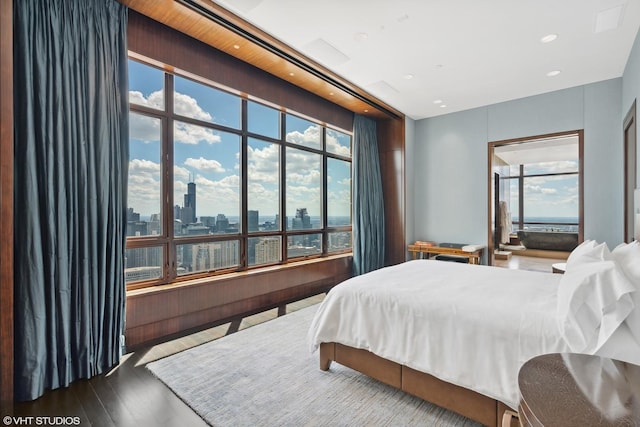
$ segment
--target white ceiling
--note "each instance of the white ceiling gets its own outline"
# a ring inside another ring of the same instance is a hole
[[[633,43],[640,24],[640,0],[315,0],[214,0],[219,4],[365,90],[413,119],[435,116],[622,76]],[[557,40],[545,44],[539,40],[547,34],[558,34]],[[561,70],[558,76],[547,77],[547,72]]]
[[[572,161],[577,162],[579,158],[579,142],[577,134],[576,136],[560,137],[526,141],[519,143],[496,147],[493,154],[503,160],[506,164],[511,165],[531,164],[547,162],[568,161]]]

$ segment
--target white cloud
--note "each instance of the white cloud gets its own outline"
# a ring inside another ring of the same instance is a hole
[[[302,133],[298,131],[294,131],[287,133],[286,138],[287,141],[307,147],[320,148],[321,144],[321,135],[320,130],[321,128],[317,125],[313,125],[309,127]]]
[[[250,144],[247,149],[248,163],[248,175],[251,182],[256,181],[266,183],[279,183],[279,173],[280,149],[278,145],[274,144],[270,144],[261,149],[252,147]]]
[[[274,214],[279,211],[279,192],[278,187],[268,188],[258,182],[251,182],[248,186],[248,210],[258,210],[262,214]]]
[[[201,126],[198,126],[176,121],[174,124],[174,141],[178,143],[191,144],[195,145],[204,142],[211,144],[217,143],[221,141],[221,137],[212,130]]]
[[[339,143],[338,139],[329,132],[327,132],[326,140],[327,150],[329,152],[348,157],[352,156],[351,155],[351,151],[350,147],[343,146]]]
[[[141,92],[137,91],[129,91],[129,102],[132,103],[160,110],[164,110],[164,94],[162,90],[150,93],[146,99]]]
[[[207,112],[202,109],[198,104],[197,100],[193,98],[188,95],[176,92],[174,95],[174,111],[176,114],[201,120],[206,121],[212,122],[212,116]]]
[[[533,165],[535,169],[535,173],[540,173],[542,174],[547,173],[570,172],[578,172],[578,161],[576,160],[574,161],[560,161],[546,162],[540,163]]]
[[[188,169],[181,167],[177,165],[174,165],[174,179],[175,181],[184,180],[189,180],[191,177],[191,173]]]
[[[537,185],[525,184],[524,188],[525,190],[525,194],[531,194],[535,193],[546,194],[556,194],[557,190],[553,188],[544,187]]]
[[[175,121],[174,138],[175,142],[187,144],[197,144],[201,142],[212,144],[221,141],[221,137],[212,130],[203,127]],[[161,135],[160,120],[158,119],[134,113],[130,120],[130,137],[147,142],[158,141]],[[198,105],[197,100],[185,94],[174,93],[174,110],[177,114],[205,121],[213,122],[212,116]],[[140,91],[129,91],[129,102],[164,111],[164,96],[163,91],[152,92],[146,99]]]
[[[319,186],[321,181],[321,156],[316,154],[305,152],[300,150],[288,149],[286,159],[287,163],[286,167],[287,185],[294,185],[299,184],[311,186]]]
[[[297,185],[303,185],[309,187],[315,187],[316,191],[319,188],[321,180],[321,172],[318,170],[308,170],[301,173],[293,172],[289,172],[286,177],[288,186]]]
[[[187,158],[184,162],[185,165],[196,169],[201,171],[219,173],[225,172],[225,170],[222,166],[220,162],[212,159],[207,159],[200,157],[199,159]]]
[[[160,120],[158,119],[135,113],[130,115],[130,121],[129,126],[130,138],[142,141],[146,143],[151,142],[160,142],[161,130]]]
[[[160,212],[160,165],[149,160],[137,159],[132,159],[129,163],[128,196],[128,206],[144,216],[154,213]]]

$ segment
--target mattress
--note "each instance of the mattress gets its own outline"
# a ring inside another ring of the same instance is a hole
[[[528,359],[541,354],[570,351],[557,326],[557,290],[561,275],[556,274],[429,260],[414,260],[352,278],[334,287],[320,305],[308,332],[310,350],[315,351],[321,342],[335,342],[356,348],[368,350],[381,357],[432,375],[440,379],[475,391],[500,401],[513,408],[517,407],[519,396],[517,378],[519,369]]]

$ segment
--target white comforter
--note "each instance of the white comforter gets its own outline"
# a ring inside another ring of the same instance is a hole
[[[319,307],[308,333],[309,343],[313,352],[322,342],[335,342],[370,351],[379,356],[433,375],[443,380],[478,392],[516,408],[519,398],[517,379],[519,368],[529,359],[540,354],[570,351],[558,329],[556,309],[558,283],[562,275],[429,260],[414,260],[350,279],[333,288]]]

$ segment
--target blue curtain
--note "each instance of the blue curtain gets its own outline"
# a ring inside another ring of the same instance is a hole
[[[354,275],[359,275],[384,267],[384,204],[377,141],[376,122],[363,116],[355,115],[354,119],[353,182],[353,261]]]
[[[126,40],[127,9],[119,3],[109,0],[22,0],[14,2],[15,180],[14,199],[15,231],[15,400],[33,400],[47,390],[66,386],[76,379],[87,378],[105,372],[118,363],[121,355],[120,340],[123,332],[125,293],[123,270],[126,223],[126,185],[128,161],[127,49]]]

